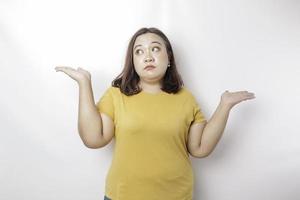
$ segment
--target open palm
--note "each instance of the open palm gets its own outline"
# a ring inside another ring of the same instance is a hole
[[[225,105],[232,107],[237,104],[243,101],[255,98],[254,93],[251,93],[247,91],[244,91],[230,92],[227,90],[222,94],[221,98],[221,102]]]
[[[78,66],[77,70],[71,67],[65,66],[56,66],[55,69],[57,73],[57,71],[61,71],[63,72],[73,79],[79,83],[83,81],[90,81],[91,79],[91,74],[87,71],[79,67]]]

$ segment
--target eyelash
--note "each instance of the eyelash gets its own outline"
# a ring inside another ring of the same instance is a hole
[[[138,52],[142,49],[137,49],[135,52],[135,54],[140,54]],[[160,47],[153,47],[152,50],[155,48],[158,48],[156,49],[160,50]]]

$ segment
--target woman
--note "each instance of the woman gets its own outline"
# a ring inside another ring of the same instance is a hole
[[[113,160],[106,180],[105,195],[104,199],[109,200],[191,200],[193,193],[193,173],[189,155],[198,158],[206,157],[213,151],[223,132],[228,118],[229,113],[232,107],[242,101],[255,98],[253,94],[246,91],[230,92],[226,91],[221,96],[221,100],[211,119],[207,122],[198,103],[190,91],[183,86],[183,82],[177,70],[171,45],[167,37],[158,28],[141,28],[132,37],[128,46],[126,60],[124,69],[95,105],[91,85],[91,76],[89,72],[81,68],[76,70],[69,67],[56,67],[56,71],[62,71],[78,82],[80,90],[79,115],[78,127],[80,136],[85,145],[90,148],[100,148],[106,145],[115,137],[115,147]]]

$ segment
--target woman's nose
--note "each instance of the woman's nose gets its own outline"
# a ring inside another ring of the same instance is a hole
[[[145,62],[153,62],[154,60],[154,58],[150,56],[148,56],[145,58]]]
[[[154,59],[151,53],[151,50],[147,50],[146,53],[146,57],[144,61],[147,62],[154,62]]]

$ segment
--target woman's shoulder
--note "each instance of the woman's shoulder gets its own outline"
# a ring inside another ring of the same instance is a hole
[[[188,87],[184,86],[180,89],[182,90],[179,92],[183,94],[181,95],[189,96],[187,95],[192,95],[192,93],[190,89]]]
[[[110,85],[107,89],[107,91],[114,93],[116,93],[120,92],[120,91],[119,87],[114,86]]]
[[[196,100],[196,97],[192,91],[192,90],[185,86],[184,85],[182,92],[182,97],[183,95],[185,99],[194,100],[192,101]]]
[[[104,95],[113,96],[117,96],[119,92],[119,88],[111,86],[108,86],[104,91]]]

